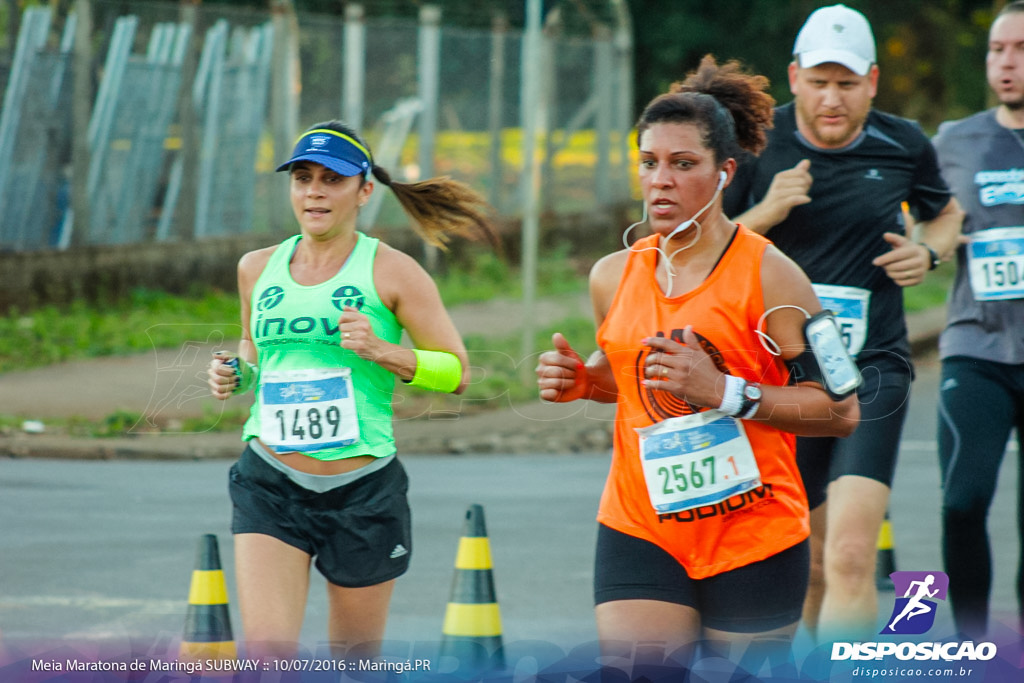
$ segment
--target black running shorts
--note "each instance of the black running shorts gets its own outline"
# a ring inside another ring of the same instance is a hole
[[[857,427],[853,434],[846,438],[828,437],[797,437],[796,457],[811,510],[825,502],[827,485],[842,475],[856,475],[872,479],[891,487],[895,471],[902,430],[908,407],[912,379],[910,366],[898,360],[882,362],[878,361],[862,365],[861,370],[864,382],[857,392],[861,416]]]
[[[594,589],[596,604],[620,600],[654,600],[692,607],[700,612],[703,627],[734,633],[758,633],[788,626],[799,620],[808,583],[809,565],[809,546],[806,540],[761,561],[699,580],[691,579],[682,565],[669,553],[655,544],[612,529],[602,524],[599,528],[596,555]]]
[[[404,468],[397,458],[383,468],[347,484],[319,493],[298,486],[247,447],[230,471],[229,491],[233,506],[232,533],[256,533],[274,537],[315,557],[315,565],[330,583],[345,587],[363,587],[378,584],[401,575],[408,569],[411,551],[411,517],[407,499],[408,479]]]

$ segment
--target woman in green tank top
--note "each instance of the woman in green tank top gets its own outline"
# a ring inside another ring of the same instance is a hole
[[[358,211],[369,199],[377,181],[391,188],[425,240],[443,248],[450,234],[496,240],[481,197],[465,185],[443,178],[409,184],[393,182],[387,172],[375,165],[368,147],[353,130],[336,121],[314,125],[298,138],[291,158],[276,170],[290,173],[290,198],[300,233],[280,244],[244,254],[237,266],[242,332],[237,354],[218,352],[208,367],[209,387],[218,400],[253,388],[256,397],[242,436],[248,444],[230,474],[237,587],[247,655],[281,657],[295,654],[305,610],[312,561],[328,580],[329,637],[339,656],[373,656],[373,643],[382,639],[394,580],[407,569],[411,547],[405,473],[395,454],[390,405],[395,378],[429,390],[460,393],[468,381],[467,353],[430,276],[413,258],[356,230]],[[404,329],[416,348],[399,344]]]

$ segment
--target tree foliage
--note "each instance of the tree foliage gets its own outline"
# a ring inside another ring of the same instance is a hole
[[[926,129],[933,130],[941,120],[958,117],[985,107],[987,88],[984,77],[984,58],[987,29],[1000,0],[846,0],[846,4],[864,13],[873,25],[881,74],[876,107],[919,120]],[[819,0],[720,0],[714,3],[686,0],[630,0],[634,28],[637,76],[637,108],[697,65],[702,55],[712,53],[721,60],[735,58],[772,80],[772,93],[780,103],[790,99],[786,73],[795,37],[808,14],[827,3]]]
[[[634,108],[638,112],[647,101],[697,65],[704,54],[711,53],[721,60],[735,58],[772,80],[772,93],[781,103],[789,99],[786,69],[796,34],[809,13],[831,0],[542,0],[545,14],[559,9],[563,27],[572,32],[587,32],[614,22],[616,3],[626,1],[633,23],[636,83]],[[987,91],[983,67],[987,29],[994,14],[1007,0],[846,0],[846,4],[863,12],[871,22],[876,38],[881,77],[876,106],[918,120],[929,130],[945,119],[958,117],[985,107]],[[515,28],[523,25],[527,0],[360,0],[207,0],[179,0],[183,2],[262,10],[278,4],[292,5],[298,12],[343,15],[348,4],[362,4],[368,17],[415,17],[424,4],[441,6],[445,25],[487,27],[499,13]],[[0,20],[7,35],[12,28],[11,9],[25,4],[24,0],[0,0]],[[132,4],[125,0],[97,0],[101,3]],[[52,4],[68,4],[72,0],[48,0]],[[0,48],[0,64],[5,59]]]

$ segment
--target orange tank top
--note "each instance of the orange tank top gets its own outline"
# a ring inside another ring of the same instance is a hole
[[[642,467],[637,429],[700,410],[667,392],[648,389],[642,384],[644,361],[651,348],[641,345],[642,338],[662,335],[682,342],[683,329],[689,324],[721,371],[768,385],[785,385],[787,376],[783,362],[766,351],[753,331],[765,309],[761,281],[761,262],[769,241],[741,226],[719,263],[700,286],[678,297],[665,297],[656,279],[657,251],[640,249],[657,246],[657,234],[641,239],[632,247],[610,310],[597,333],[597,342],[607,357],[617,381],[618,393],[612,463],[600,504],[598,521],[616,530],[654,543],[671,553],[694,579],[708,577],[767,558],[801,541],[809,535],[809,518],[806,497],[795,461],[795,436],[755,421],[742,421],[761,476],[761,486],[713,504],[660,515],[651,503]]]

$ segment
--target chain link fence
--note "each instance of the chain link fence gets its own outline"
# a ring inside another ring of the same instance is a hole
[[[413,180],[431,175],[450,175],[480,189],[504,218],[522,218],[525,156],[532,153],[542,169],[541,204],[548,216],[602,211],[629,198],[629,133],[631,125],[631,56],[628,27],[591,21],[581,34],[578,19],[550,12],[545,19],[539,53],[526,53],[523,29],[511,26],[500,12],[472,27],[449,25],[439,7],[423,6],[418,19],[374,16],[350,3],[344,16],[230,10],[220,6],[93,2],[92,9],[90,112],[88,132],[71,121],[73,60],[83,58],[74,48],[74,15],[52,16],[47,6],[24,11],[21,28],[36,22],[0,60],[4,96],[0,127],[0,251],[74,248],[80,245],[189,241],[259,232],[276,233],[294,231],[285,178],[272,172],[299,132],[315,122],[343,118],[357,125],[397,179]],[[538,66],[540,123],[535,146],[523,138],[524,64],[530,59]],[[388,198],[380,206],[372,229],[382,231],[406,224],[396,202]],[[89,177],[76,177],[72,160],[73,136],[88,135]],[[76,220],[70,201],[72,185],[84,182],[88,188],[88,221]]]

